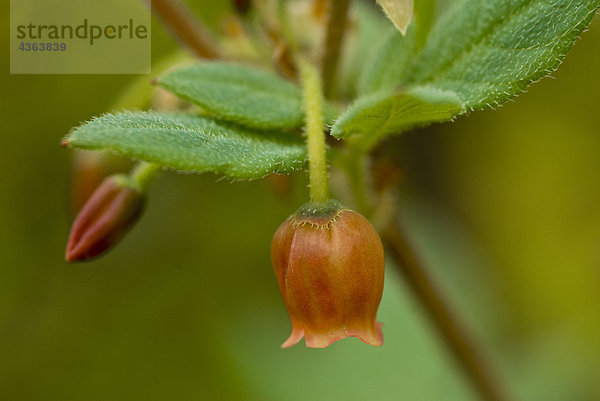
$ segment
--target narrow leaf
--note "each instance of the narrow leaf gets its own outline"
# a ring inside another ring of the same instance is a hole
[[[450,121],[465,110],[454,93],[427,87],[416,87],[406,93],[391,94],[382,92],[369,96],[363,97],[347,110],[336,122],[331,131],[332,135],[339,138],[344,138],[354,135],[358,135],[360,145],[364,150],[368,150],[378,141],[388,135],[401,133],[411,129],[428,125],[434,122]]]
[[[377,0],[377,2],[381,7],[385,13],[399,31],[404,35],[411,20],[413,15],[413,0]]]
[[[300,137],[289,133],[273,132],[260,132],[210,120],[202,117],[184,114],[162,114],[154,112],[127,112],[119,114],[109,114],[98,117],[74,129],[65,139],[64,144],[73,147],[92,150],[110,150],[127,157],[153,162],[172,169],[195,172],[209,171],[234,178],[259,178],[271,173],[290,173],[302,167],[306,154],[304,143]]]
[[[294,129],[302,126],[304,117],[301,91],[296,85],[269,72],[241,65],[221,62],[212,62],[195,64],[169,72],[159,79],[159,84],[179,96],[202,107],[206,111],[216,118],[252,128],[265,129]]]
[[[600,4],[600,0],[501,0],[495,1],[463,0],[442,18],[431,33],[419,60],[414,65],[407,81],[418,84],[427,84],[438,89],[453,91],[469,109],[480,109],[498,105],[522,92],[529,84],[547,75],[556,69],[574,43],[579,34],[587,27]]]

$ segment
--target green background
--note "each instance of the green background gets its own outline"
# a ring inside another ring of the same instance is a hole
[[[350,338],[321,351],[298,345],[286,351],[278,348],[291,330],[270,264],[269,245],[273,230],[306,198],[305,177],[295,176],[288,197],[276,196],[269,181],[230,183],[215,176],[164,174],[153,186],[145,216],[120,245],[109,254],[93,263],[69,265],[62,260],[71,221],[68,205],[71,152],[60,147],[60,139],[74,125],[108,109],[134,76],[9,75],[8,36],[2,35],[2,43],[0,173],[0,399],[19,401],[190,400],[475,400],[475,395],[443,346],[420,307],[391,264],[387,268],[386,287],[378,319],[384,323],[385,346],[377,349]],[[524,400],[594,400],[600,398],[600,184],[600,22],[597,18],[557,72],[499,110],[476,113],[452,123],[416,131],[390,141],[386,148],[395,149],[407,169],[400,205],[412,237],[453,304],[457,307],[514,395]],[[154,20],[152,29],[154,63],[161,63],[177,46]],[[217,31],[223,17],[210,1],[194,6]],[[5,34],[8,30],[8,4],[3,3],[1,19]]]

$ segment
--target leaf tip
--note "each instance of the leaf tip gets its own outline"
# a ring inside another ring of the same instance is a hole
[[[377,2],[383,10],[386,15],[392,22],[397,29],[405,36],[408,27],[413,17],[414,0],[377,0]]]
[[[330,129],[330,135],[337,139],[341,139],[343,135],[343,129],[339,127],[336,120],[333,125]]]

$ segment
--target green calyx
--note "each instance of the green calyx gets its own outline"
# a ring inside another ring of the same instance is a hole
[[[306,203],[299,208],[296,212],[294,218],[299,219],[315,218],[324,219],[331,218],[335,216],[341,212],[341,211],[346,209],[339,201],[332,199],[328,199],[327,201],[318,203],[312,202]]]
[[[133,178],[127,174],[114,174],[110,178],[118,187],[131,189],[139,193],[142,193],[142,189],[139,183]]]

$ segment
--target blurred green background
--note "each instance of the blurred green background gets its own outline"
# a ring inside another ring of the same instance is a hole
[[[445,400],[476,400],[476,396],[438,338],[426,316],[391,264],[387,268],[386,287],[378,319],[385,323],[383,348],[368,347],[355,339],[341,341],[322,351],[298,345],[286,351],[278,348],[291,329],[270,264],[269,246],[273,230],[306,199],[305,178],[297,175],[290,198],[276,196],[266,181],[229,183],[211,175],[164,175],[154,184],[146,214],[126,239],[107,256],[88,264],[68,265],[62,260],[69,230],[68,189],[72,153],[59,147],[60,138],[74,125],[109,109],[124,87],[139,76],[8,75],[8,38],[4,34],[0,105],[3,124],[0,142],[0,400],[22,401],[241,400]],[[414,242],[498,369],[512,393],[522,400],[600,400],[600,157],[600,19],[596,19],[558,71],[500,109],[477,113],[452,123],[410,133],[389,142],[406,166],[406,181],[401,192],[401,208]],[[167,57],[178,47],[155,20],[152,28],[154,64]],[[193,4],[216,30],[221,29],[222,13],[217,2],[200,1]],[[2,4],[1,24],[7,33],[9,19],[8,1]]]

